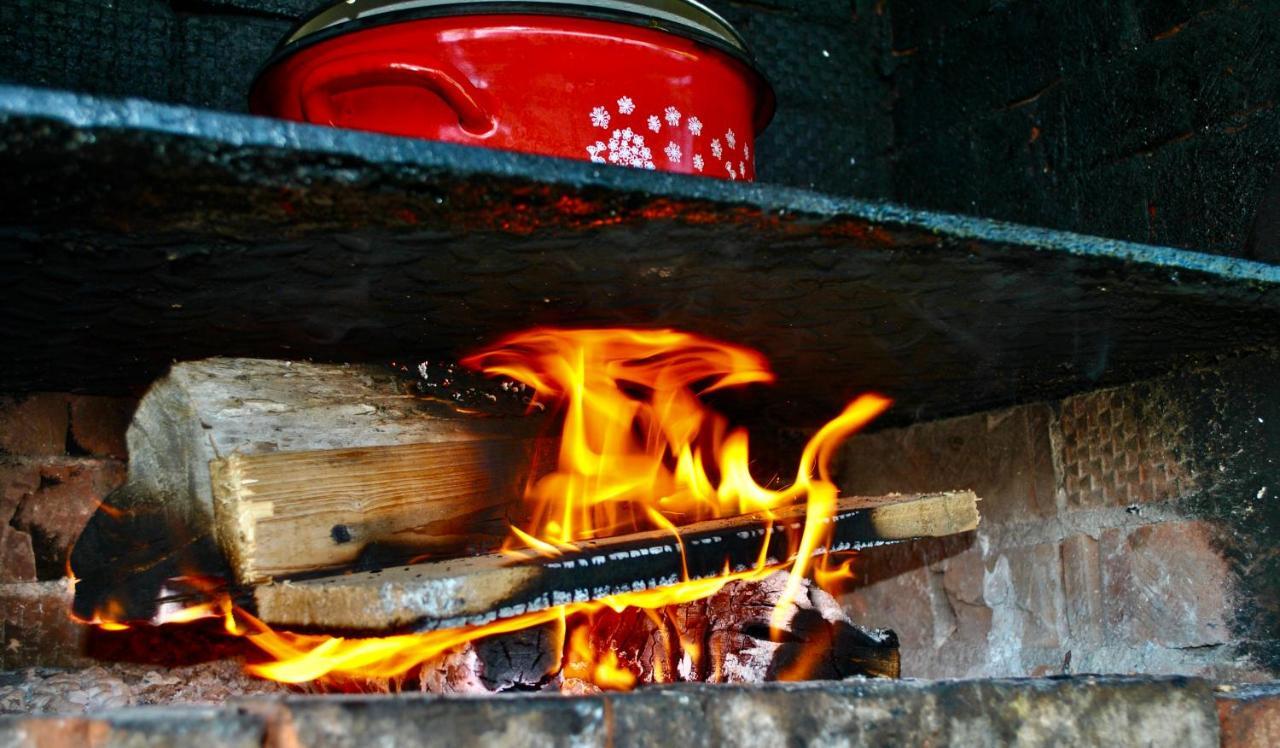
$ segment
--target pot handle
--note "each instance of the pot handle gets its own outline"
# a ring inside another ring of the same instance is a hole
[[[381,54],[373,54],[342,58],[321,64],[305,78],[299,94],[304,118],[309,122],[334,125],[337,115],[332,100],[334,95],[368,86],[385,85],[408,85],[423,88],[443,99],[457,114],[461,128],[469,134],[478,137],[490,136],[497,128],[497,121],[479,102],[480,94],[463,75],[453,76],[438,66],[411,63]]]

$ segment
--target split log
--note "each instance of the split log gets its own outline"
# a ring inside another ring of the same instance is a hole
[[[727,565],[737,571],[753,567],[763,550],[769,565],[792,561],[796,538],[805,526],[805,507],[799,506],[776,513],[770,532],[764,515],[755,514],[682,526],[679,544],[668,531],[653,531],[582,542],[575,551],[550,559],[528,551],[514,561],[510,555],[495,554],[393,567],[365,572],[260,585],[251,590],[252,603],[261,619],[276,625],[359,631],[425,630],[483,623],[557,605],[675,584],[686,570],[692,580],[719,575]],[[841,499],[826,528],[831,552],[840,552],[919,537],[942,536],[975,530],[978,524],[977,498],[970,490],[936,494]]]
[[[489,551],[500,546],[523,507],[516,503],[535,457],[536,439],[492,439],[447,443],[234,456],[210,462],[217,535],[238,581],[245,584],[351,566],[374,547],[383,557],[456,556]]]
[[[211,359],[177,364],[143,397],[128,432],[129,484],[107,500],[108,509],[95,516],[73,552],[72,567],[78,577],[76,612],[88,617],[109,601],[126,600],[130,618],[145,618],[148,599],[169,576],[228,574],[235,584],[259,583],[279,575],[346,566],[374,552],[401,562],[430,551],[444,555],[495,549],[505,533],[505,517],[518,511],[543,419],[517,416],[489,417],[419,393],[414,380],[384,367],[245,359]]]

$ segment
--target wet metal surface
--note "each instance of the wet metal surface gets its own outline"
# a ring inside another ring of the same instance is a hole
[[[1054,396],[1159,373],[1185,362],[1280,340],[1280,269],[1252,262],[875,204],[766,185],[743,185],[298,125],[163,105],[0,86],[0,383],[0,391],[59,390],[110,392],[136,390],[163,372],[171,360],[215,355],[415,362],[456,356],[505,332],[533,324],[675,326],[758,347],[773,360],[780,382],[750,400],[790,423],[826,418],[857,392],[874,389],[898,399],[892,420],[937,416]]]

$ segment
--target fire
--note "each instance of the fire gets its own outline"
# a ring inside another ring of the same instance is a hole
[[[584,540],[646,530],[670,531],[679,546],[681,525],[759,511],[770,519],[773,511],[803,502],[807,521],[800,536],[791,540],[795,558],[773,625],[811,572],[822,582],[847,577],[848,567],[813,563],[828,541],[822,529],[834,510],[839,490],[830,476],[830,463],[838,444],[883,412],[891,402],[877,395],[861,395],[814,435],[804,449],[791,485],[776,490],[760,483],[751,474],[749,436],[707,405],[706,395],[721,390],[775,381],[765,358],[753,350],[673,330],[590,329],[572,330],[540,328],[514,335],[463,360],[463,364],[491,375],[511,378],[534,389],[537,407],[551,411],[562,424],[556,469],[527,486],[528,520],[512,528],[505,549],[529,549],[556,556]],[[564,632],[564,674],[609,690],[633,688],[637,678],[613,652],[592,652],[587,631],[592,614],[607,607],[616,611],[631,607],[651,611],[712,596],[731,581],[762,578],[779,570],[765,562],[768,533],[754,568],[705,579],[689,579],[672,586],[538,611],[480,626],[376,638],[354,639],[276,631],[224,599],[165,614],[170,622],[222,616],[228,634],[245,637],[271,659],[249,668],[264,678],[295,683],[327,678],[394,678],[470,641],[558,621]],[[701,655],[696,643],[674,641],[667,645],[696,662]],[[117,620],[106,611],[94,621],[105,627]],[[675,680],[675,673],[658,673],[658,678]]]

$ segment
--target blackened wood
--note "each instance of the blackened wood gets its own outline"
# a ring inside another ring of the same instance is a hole
[[[540,690],[548,686],[560,669],[563,639],[559,620],[513,632],[496,635],[462,645],[424,665],[419,674],[421,690],[428,692],[449,695],[467,695]]]
[[[683,526],[679,544],[669,532],[656,531],[583,542],[577,550],[551,559],[526,551],[514,557],[498,554],[388,568],[375,571],[261,585],[251,591],[259,617],[273,624],[350,630],[431,629],[481,623],[572,602],[584,602],[622,593],[673,585],[685,577],[699,579],[754,567],[762,555],[770,566],[793,560],[796,541],[805,526],[804,506],[778,512],[770,530],[764,515],[756,514]],[[938,494],[842,499],[824,531],[832,551],[846,551],[917,537],[947,535],[974,530],[978,523],[977,498],[970,490]]]
[[[155,616],[170,579],[194,574],[210,579],[230,579],[230,569],[211,533],[194,533],[178,514],[169,512],[150,495],[140,496],[127,485],[109,495],[82,532],[70,554],[69,567],[77,580],[74,588],[73,613],[84,620],[150,621]]]

